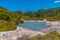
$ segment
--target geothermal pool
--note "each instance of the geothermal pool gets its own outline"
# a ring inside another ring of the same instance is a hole
[[[25,23],[20,23],[18,26],[25,28],[27,28],[35,31],[39,31],[43,29],[49,27],[45,25],[45,22],[23,22]]]

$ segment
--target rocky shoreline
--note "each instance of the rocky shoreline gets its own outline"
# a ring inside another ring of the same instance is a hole
[[[32,37],[40,34],[41,35],[45,35],[49,32],[56,29],[56,30],[60,32],[60,22],[58,21],[53,22],[51,21],[45,21],[45,24],[50,27],[43,29],[40,31],[34,31],[26,28],[20,27],[17,26],[17,29],[13,31],[1,32],[0,33],[0,40],[17,40],[18,37],[22,37],[22,36],[26,35],[30,37]]]
[[[24,22],[43,22],[45,21],[37,20],[24,20]]]
[[[43,31],[41,32],[48,33],[51,31],[55,30],[59,32],[60,32],[60,21],[47,21],[46,20],[45,25],[49,27],[41,30]]]
[[[17,29],[13,31],[1,32],[0,33],[0,40],[17,40],[18,37],[22,37],[22,36],[26,35],[30,37],[36,36],[36,35],[40,34],[41,35],[45,35],[45,33],[36,31],[33,31],[25,28],[19,27],[17,27]]]

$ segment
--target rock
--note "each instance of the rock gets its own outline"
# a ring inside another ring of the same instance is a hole
[[[52,32],[50,31],[56,30],[60,32],[60,22],[58,21],[47,21],[46,20],[45,25],[49,27],[41,30],[43,31],[41,32],[47,33]]]
[[[35,31],[30,30],[26,28],[18,27],[17,28],[17,29],[13,31],[1,32],[0,33],[0,40],[17,40],[18,37],[22,37],[22,36],[26,35],[30,37],[32,37],[39,34],[44,35],[44,33]]]

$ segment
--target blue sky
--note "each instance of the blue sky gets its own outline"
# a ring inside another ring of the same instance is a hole
[[[39,9],[44,9],[51,8],[55,8],[60,7],[60,0],[0,0],[0,6],[4,7],[11,11],[21,10],[22,11],[29,11],[27,10],[31,11],[35,11]]]

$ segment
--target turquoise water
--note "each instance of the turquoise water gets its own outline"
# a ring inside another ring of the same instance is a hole
[[[24,22],[24,23],[17,25],[24,28],[28,28],[35,31],[39,31],[45,28],[47,28],[47,25],[46,27],[45,22]]]

